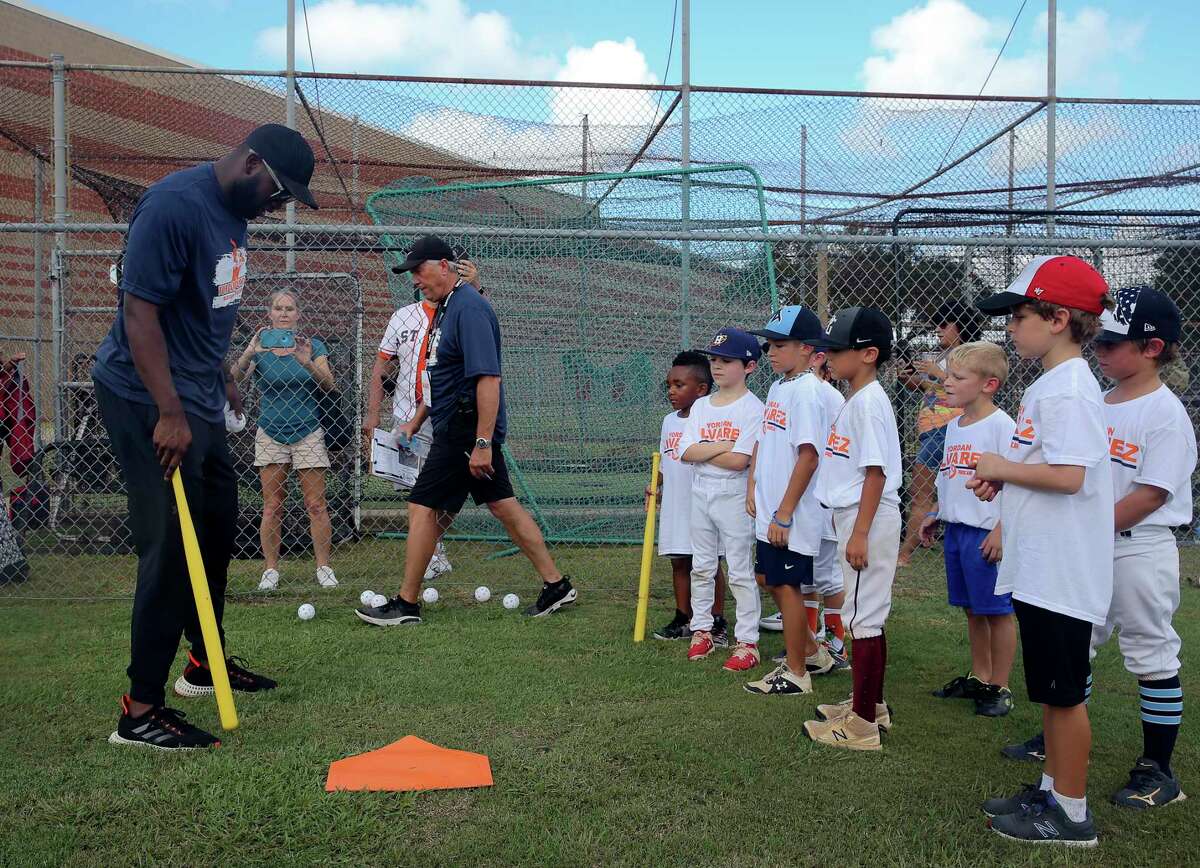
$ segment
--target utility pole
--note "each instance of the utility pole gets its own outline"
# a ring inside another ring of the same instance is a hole
[[[1055,178],[1056,166],[1056,108],[1057,104],[1056,83],[1056,0],[1048,0],[1048,45],[1047,68],[1047,111],[1046,144],[1047,161],[1046,168],[1046,210],[1053,212],[1056,208]],[[1051,212],[1047,218],[1047,236],[1054,236],[1054,216]]]
[[[295,57],[295,0],[287,0],[286,53],[287,68],[286,73],[286,126],[290,129],[296,129]],[[295,254],[295,233],[289,232],[286,237],[286,271],[291,273],[296,271]],[[290,225],[295,223],[296,212],[294,199],[289,199],[285,209],[286,222]]]

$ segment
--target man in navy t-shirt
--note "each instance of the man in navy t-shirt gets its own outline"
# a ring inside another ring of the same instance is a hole
[[[459,280],[454,250],[440,238],[426,235],[415,242],[402,264],[392,269],[396,273],[412,272],[414,286],[429,302],[437,304],[426,347],[422,391],[425,402],[400,432],[411,438],[428,417],[433,419],[434,441],[409,498],[409,521],[404,578],[399,594],[380,607],[362,606],[355,612],[362,621],[380,626],[420,623],[421,580],[437,543],[469,496],[492,512],[544,579],[538,600],[525,611],[528,616],[544,616],[577,599],[569,578],[558,571],[535,521],[515,498],[500,445],[508,432],[501,372],[501,333],[495,313],[476,288]]]
[[[238,506],[235,474],[226,444],[224,363],[247,275],[246,222],[295,199],[317,207],[308,186],[315,165],[311,148],[297,132],[272,123],[256,128],[238,148],[218,161],[175,172],[147,189],[132,215],[126,240],[116,320],[97,352],[93,375],[97,402],[126,483],[130,525],[138,555],[138,572],[131,626],[130,685],[111,743],[179,750],[213,747],[220,742],[165,705],[165,684],[183,632],[191,643],[188,665],[173,687],[179,696],[212,695],[213,685],[191,590],[170,478],[179,469],[198,537],[219,628],[222,620],[228,564],[232,553]],[[252,693],[275,687],[275,682],[226,660],[232,688]]]

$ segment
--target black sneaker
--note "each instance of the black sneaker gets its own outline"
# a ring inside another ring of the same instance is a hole
[[[174,693],[181,697],[191,698],[214,695],[212,674],[206,661],[199,660],[190,650],[188,654],[189,661],[183,673],[174,683]],[[269,678],[254,673],[245,668],[243,659],[239,657],[228,657],[226,661],[226,667],[232,691],[244,693],[255,693],[276,688],[278,683]]]
[[[1028,784],[1023,786],[1021,790],[1013,796],[1005,798],[992,798],[985,800],[981,807],[984,814],[990,818],[1019,812],[1022,808],[1033,803],[1040,791],[1039,784]]]
[[[1021,761],[1044,762],[1045,758],[1045,742],[1043,733],[1039,732],[1034,736],[1022,743],[1007,746],[1001,749],[1001,753],[1004,757],[1014,760]]]
[[[714,623],[711,633],[714,646],[724,648],[730,646],[728,635],[728,625],[726,619],[722,616],[714,616]]]
[[[1011,689],[992,684],[984,684],[981,693],[975,697],[974,702],[976,715],[991,717],[1004,717],[1015,707]]]
[[[376,607],[368,606],[361,606],[355,610],[355,614],[364,622],[378,626],[394,626],[416,624],[420,624],[422,620],[420,603],[408,603],[398,594],[381,606]]]
[[[129,696],[121,696],[122,715],[119,719],[117,729],[107,738],[110,744],[146,747],[167,751],[198,750],[220,746],[220,741],[212,735],[186,722],[184,713],[164,706],[155,707],[140,717],[134,718],[129,715]]]
[[[564,575],[560,581],[555,583],[544,583],[541,591],[536,602],[525,610],[525,615],[532,617],[540,617],[548,615],[563,607],[576,601],[577,593],[571,584],[569,576]]]
[[[1091,812],[1087,812],[1085,819],[1078,823],[1071,821],[1061,806],[1045,791],[1040,791],[1030,804],[1024,806],[1016,813],[995,816],[989,820],[989,827],[995,832],[1008,839],[1037,844],[1056,844],[1065,846],[1090,848],[1097,846],[1098,842]]]
[[[931,693],[934,697],[942,699],[975,699],[980,693],[984,686],[983,682],[969,672],[967,675],[956,677]]]
[[[689,627],[690,617],[677,609],[673,618],[668,624],[654,632],[653,637],[660,640],[677,640],[690,638],[692,632]]]
[[[1178,780],[1163,771],[1155,761],[1140,757],[1130,773],[1129,782],[1111,798],[1113,803],[1119,806],[1142,810],[1158,807],[1186,799]]]

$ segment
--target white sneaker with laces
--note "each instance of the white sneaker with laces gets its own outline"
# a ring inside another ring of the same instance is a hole
[[[759,624],[760,629],[775,632],[781,632],[783,628],[782,612],[777,612],[761,618]]]
[[[431,582],[443,575],[451,572],[453,568],[445,553],[443,545],[438,543],[435,552],[428,565],[422,581]]]
[[[320,566],[316,572],[316,578],[319,585],[324,588],[334,588],[339,585],[334,572],[330,566]]]
[[[276,590],[280,579],[280,575],[277,569],[270,568],[263,571],[258,588],[259,591],[271,591]]]

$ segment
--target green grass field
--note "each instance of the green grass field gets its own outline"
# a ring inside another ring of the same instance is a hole
[[[128,648],[128,602],[72,604],[6,600],[0,615],[0,865],[978,865],[995,864],[1180,865],[1200,860],[1196,798],[1150,815],[1120,811],[1107,803],[1141,749],[1136,683],[1122,669],[1115,647],[1106,647],[1097,662],[1091,797],[1101,836],[1099,850],[1066,853],[1008,843],[987,831],[978,801],[1036,779],[1038,767],[1001,760],[998,747],[1034,731],[1039,715],[1024,701],[1003,721],[975,718],[967,704],[936,701],[928,691],[964,668],[965,630],[961,617],[945,605],[939,555],[926,552],[898,579],[890,633],[888,693],[896,721],[882,754],[842,753],[810,744],[800,730],[816,703],[844,698],[850,686],[848,673],[820,678],[813,697],[769,699],[745,694],[740,679],[720,670],[721,657],[689,666],[682,643],[630,643],[636,550],[560,551],[582,591],[575,610],[536,622],[468,599],[476,580],[530,598],[536,586],[521,558],[485,562],[466,552],[424,626],[383,631],[357,623],[349,609],[363,585],[349,569],[332,597],[301,588],[265,604],[243,596],[226,613],[232,651],[282,682],[275,693],[240,700],[241,726],[212,754],[176,756],[109,747]],[[495,785],[488,789],[408,794],[325,793],[327,763],[409,735],[491,756]],[[1200,762],[1189,724],[1181,736],[1175,766],[1187,789],[1200,793]],[[1200,592],[1186,583],[1177,625],[1187,648],[1200,641]],[[215,729],[218,715],[211,700],[173,700],[195,722]],[[665,564],[658,563],[651,624],[670,616]],[[319,617],[305,624],[294,617],[298,599],[316,599]],[[1200,697],[1200,677],[1183,670],[1189,703]],[[1200,572],[1195,550],[1185,550],[1185,577]],[[764,647],[773,654],[781,640],[770,635]]]

